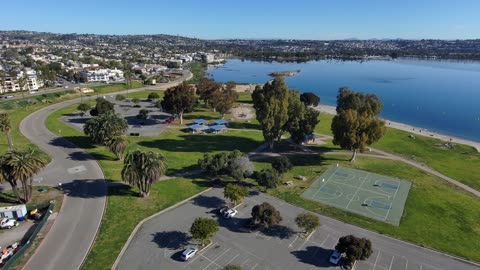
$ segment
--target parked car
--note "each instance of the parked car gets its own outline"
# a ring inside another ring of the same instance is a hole
[[[176,120],[172,117],[168,118],[166,121],[165,119],[165,123],[170,124],[174,122]]]
[[[237,210],[233,209],[229,209],[224,213],[224,217],[227,218],[231,218],[235,216],[238,212]]]
[[[4,218],[0,220],[0,228],[5,229],[9,229],[15,226],[18,226],[18,222],[16,220],[7,218]]]
[[[185,249],[181,255],[182,260],[187,261],[191,258],[198,252],[198,248],[194,247],[190,247],[186,249]]]
[[[223,207],[219,209],[219,211],[220,215],[224,216],[226,218],[230,218],[236,215],[238,212],[237,210],[228,208],[229,207]]]
[[[339,262],[341,258],[341,254],[338,251],[334,250],[331,255],[329,259],[330,263],[335,264],[333,265],[337,265]]]

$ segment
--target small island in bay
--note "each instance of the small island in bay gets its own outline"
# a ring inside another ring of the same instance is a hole
[[[294,76],[300,72],[301,70],[299,69],[295,71],[284,71],[272,72],[268,74],[269,76],[274,77],[280,76],[285,77],[289,77]]]

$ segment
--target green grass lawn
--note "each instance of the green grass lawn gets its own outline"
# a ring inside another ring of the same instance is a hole
[[[445,144],[445,142],[434,138],[415,135],[415,139],[408,138],[409,132],[389,128],[383,138],[372,146],[425,164],[436,170],[461,182],[480,191],[480,155],[475,148],[464,145],[457,145],[452,149],[437,146]]]
[[[345,157],[329,156],[309,156],[297,156],[290,158],[295,166],[293,170],[285,175],[284,181],[294,181],[295,187],[280,186],[274,190],[270,190],[269,193],[297,206],[347,222],[420,245],[440,250],[476,261],[480,261],[480,215],[480,200],[469,193],[415,168],[398,162],[368,158],[361,158],[353,164],[347,162]],[[388,224],[305,199],[300,196],[313,181],[324,172],[329,165],[337,163],[347,166],[380,174],[409,180],[413,184],[406,203],[403,217],[399,227]],[[269,166],[268,160],[264,160],[256,163],[256,170]],[[293,178],[298,175],[308,176],[308,181],[301,181]]]

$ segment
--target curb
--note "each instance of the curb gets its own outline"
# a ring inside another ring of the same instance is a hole
[[[52,229],[56,222],[57,218],[55,218],[52,225],[47,233],[35,250],[34,252],[28,259],[21,269],[22,270],[24,270],[26,266],[30,263],[31,259],[35,256],[37,252],[47,238],[51,229]],[[62,204],[61,207],[58,212],[58,214],[59,216],[62,211],[63,207],[67,197],[65,196],[67,195],[63,194]]]
[[[130,243],[137,232],[142,226],[143,224],[153,218],[173,209],[181,205],[202,194],[211,190],[212,188],[210,187],[203,191],[183,200],[152,215],[140,221],[130,235],[116,259],[111,269],[117,269],[117,267],[119,263],[121,258],[124,254]]]

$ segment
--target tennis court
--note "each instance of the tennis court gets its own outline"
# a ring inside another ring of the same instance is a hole
[[[398,226],[402,217],[405,204],[411,184],[409,181],[339,166],[334,165],[318,178],[312,184],[301,196],[308,199],[316,201],[348,211]]]

